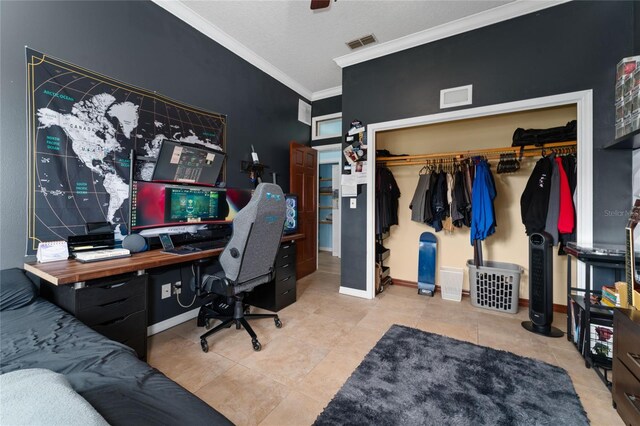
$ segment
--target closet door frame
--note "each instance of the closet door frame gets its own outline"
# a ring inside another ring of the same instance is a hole
[[[577,186],[577,210],[581,212],[577,225],[577,242],[580,246],[593,244],[593,177],[591,172],[593,168],[593,90],[585,90],[556,95],[453,111],[371,124],[367,126],[368,159],[370,164],[375,164],[376,140],[376,133],[379,132],[460,120],[575,104],[577,108],[578,127],[577,132],[577,169],[578,175]],[[373,300],[375,295],[375,173],[369,173],[367,183],[367,240],[366,273],[366,290],[348,289],[351,295]],[[576,285],[584,287],[585,270],[583,264],[578,264]]]

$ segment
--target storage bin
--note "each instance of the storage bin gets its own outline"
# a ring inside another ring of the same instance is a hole
[[[441,293],[442,299],[447,300],[460,302],[462,298],[463,272],[463,268],[447,267],[441,267],[439,273]]]
[[[517,313],[518,309],[520,276],[524,269],[518,265],[509,263],[492,261],[485,261],[483,266],[477,267],[474,265],[473,260],[468,260],[470,293],[472,305],[477,307],[511,313]]]

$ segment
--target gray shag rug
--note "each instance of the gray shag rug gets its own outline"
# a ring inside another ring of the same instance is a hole
[[[569,376],[565,370],[540,361],[407,327],[394,325],[383,336],[316,420],[314,425],[543,425],[585,425],[589,422]]]

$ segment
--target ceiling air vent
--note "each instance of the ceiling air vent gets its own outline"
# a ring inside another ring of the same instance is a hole
[[[369,34],[360,38],[350,41],[346,43],[352,50],[370,44],[374,43],[377,41],[374,35],[373,34]]]

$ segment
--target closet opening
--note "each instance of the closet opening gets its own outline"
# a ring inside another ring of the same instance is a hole
[[[576,235],[578,244],[592,243],[593,192],[592,169],[592,94],[590,90],[553,96],[373,124],[367,126],[370,164],[375,162],[376,149],[386,149],[394,154],[429,154],[511,146],[513,131],[517,128],[545,128],[563,125],[574,119],[578,120],[576,209],[578,213]],[[435,233],[439,240],[437,267],[462,267],[465,273],[464,288],[469,290],[465,262],[473,257],[473,248],[469,242],[469,229],[455,229],[451,235],[445,235],[444,230],[437,233],[429,226],[411,221],[411,211],[408,206],[416,186],[420,165],[391,168],[401,190],[398,213],[400,225],[392,227],[386,247],[391,253],[386,263],[391,269],[390,275],[400,282],[413,283],[417,281],[417,252],[420,233],[426,231]],[[495,161],[492,166],[498,194],[496,198],[496,233],[483,242],[485,259],[516,263],[528,270],[528,241],[520,216],[520,197],[537,159],[536,157],[522,160],[522,169],[514,174],[495,175]],[[367,267],[366,288],[359,296],[370,299],[375,297],[376,234],[375,225],[375,173],[368,175],[367,196]],[[565,304],[564,280],[566,276],[566,262],[564,257],[554,256],[554,303]],[[521,277],[520,298],[528,297],[528,274]],[[583,282],[584,270],[578,269],[578,282]]]

